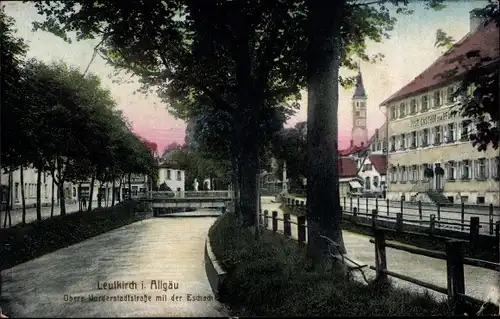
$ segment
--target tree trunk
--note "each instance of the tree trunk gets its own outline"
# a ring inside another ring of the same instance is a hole
[[[242,174],[240,200],[241,208],[241,214],[243,218],[243,227],[252,227],[256,226],[257,209],[257,199],[258,195],[257,190],[257,179],[256,177],[259,170],[259,161],[257,151],[249,154],[244,154],[247,156],[242,156],[241,165],[242,163],[241,172]]]
[[[92,173],[91,181],[90,186],[90,192],[88,202],[88,206],[87,210],[90,212],[92,211],[92,207],[93,197],[95,182],[95,173]]]
[[[114,207],[115,201],[115,180],[113,180],[112,183],[112,194],[111,203],[111,207]]]
[[[232,156],[231,160],[232,168],[232,180],[234,196],[234,206],[235,212],[236,214],[240,214],[240,185],[239,180],[240,180],[237,156]]]
[[[37,183],[36,198],[37,196],[36,202],[37,200],[36,207],[37,221],[41,221],[42,220],[41,209],[41,188],[42,174],[42,170],[39,168],[37,168]]]
[[[6,209],[4,219],[4,226],[2,227],[6,228],[7,226],[7,216],[9,220],[9,227],[13,226],[12,225],[12,218],[11,214],[12,206],[12,192],[13,174],[12,169],[9,169],[8,179],[8,183],[7,194],[8,194],[7,198]]]
[[[54,172],[51,172],[52,176],[51,191],[51,218],[52,218],[54,213],[55,199],[55,183]]]
[[[129,173],[128,176],[128,199],[130,200],[132,197],[131,179],[131,173]]]
[[[59,181],[58,190],[59,196],[60,214],[62,216],[66,215],[65,198],[64,185],[63,181]]]
[[[21,193],[22,211],[22,225],[25,225],[26,221],[26,203],[25,198],[24,179],[24,167],[22,164],[20,167],[20,175]]]
[[[318,0],[310,0],[308,4],[309,49],[308,60],[308,84],[307,157],[308,161],[307,178],[307,194],[308,254],[316,260],[321,259],[328,254],[328,244],[320,235],[326,236],[340,245],[341,253],[345,252],[345,248],[342,235],[341,224],[342,213],[340,209],[338,160],[338,132],[339,72],[341,43],[340,30],[341,22],[345,0],[336,1],[331,10],[325,10],[324,3]]]
[[[123,195],[122,192],[123,182],[124,176],[122,176],[120,177],[119,186],[119,200],[117,201],[121,202],[122,200]]]
[[[57,159],[56,164],[57,167],[58,183],[57,182],[59,197],[60,215],[62,216],[66,215],[65,199],[64,184],[64,178],[62,170],[63,170],[62,166],[61,159]]]

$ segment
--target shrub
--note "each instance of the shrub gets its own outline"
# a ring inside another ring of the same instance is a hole
[[[421,294],[395,288],[391,285],[374,283],[367,285],[346,277],[340,269],[323,264],[314,266],[306,256],[305,248],[298,245],[293,241],[278,234],[266,231],[258,239],[249,231],[241,228],[239,218],[234,214],[226,214],[212,227],[209,233],[213,252],[228,273],[220,292],[221,301],[227,303],[240,315],[283,316],[321,316],[377,316],[448,315],[448,308],[444,300],[435,300],[428,294]]]
[[[148,208],[142,204],[134,201],[127,201],[119,203],[113,207],[101,208],[97,208],[90,212],[86,211],[72,213],[62,216],[58,216],[40,221],[36,221],[25,225],[18,225],[5,229],[0,229],[0,254],[2,257],[0,260],[0,269],[6,269],[40,256],[82,241],[92,237],[143,219],[147,216],[144,213]]]

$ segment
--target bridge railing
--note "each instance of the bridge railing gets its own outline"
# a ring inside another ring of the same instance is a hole
[[[178,191],[174,192],[170,191],[155,191],[146,193],[142,196],[146,196],[143,198],[203,198],[226,198],[230,199],[233,198],[233,192],[225,190],[226,191]]]

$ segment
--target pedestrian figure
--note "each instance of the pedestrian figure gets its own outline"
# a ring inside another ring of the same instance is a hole
[[[83,196],[82,200],[83,204],[83,207],[86,208],[87,207],[87,203],[86,196]]]

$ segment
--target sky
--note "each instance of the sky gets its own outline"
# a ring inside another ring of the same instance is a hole
[[[384,123],[385,116],[379,108],[380,103],[416,77],[441,55],[440,49],[434,47],[436,30],[441,29],[458,41],[469,31],[469,10],[484,6],[486,1],[458,1],[446,2],[447,7],[441,11],[425,10],[421,1],[411,1],[409,8],[415,10],[412,16],[396,15],[398,20],[394,30],[390,33],[391,38],[380,43],[368,42],[367,51],[372,54],[381,53],[385,55],[384,61],[374,64],[361,62],[360,66],[368,99],[367,123],[369,136]],[[104,87],[109,89],[117,102],[118,108],[122,110],[132,124],[133,130],[139,135],[158,144],[160,152],[171,142],[183,143],[186,124],[168,113],[167,105],[154,95],[147,96],[134,92],[139,86],[132,77],[132,83],[117,83],[112,76],[113,68],[97,55],[88,71],[100,76]],[[4,0],[5,12],[16,20],[17,35],[23,38],[29,46],[28,57],[47,62],[61,60],[84,71],[91,60],[97,40],[87,40],[70,44],[49,33],[41,31],[32,32],[32,22],[42,20],[31,3]],[[354,91],[341,88],[339,104],[339,147],[348,147],[352,125],[351,98]],[[288,126],[307,119],[307,93],[304,91],[300,111],[286,124]],[[347,71],[341,70],[341,75],[353,75]]]

